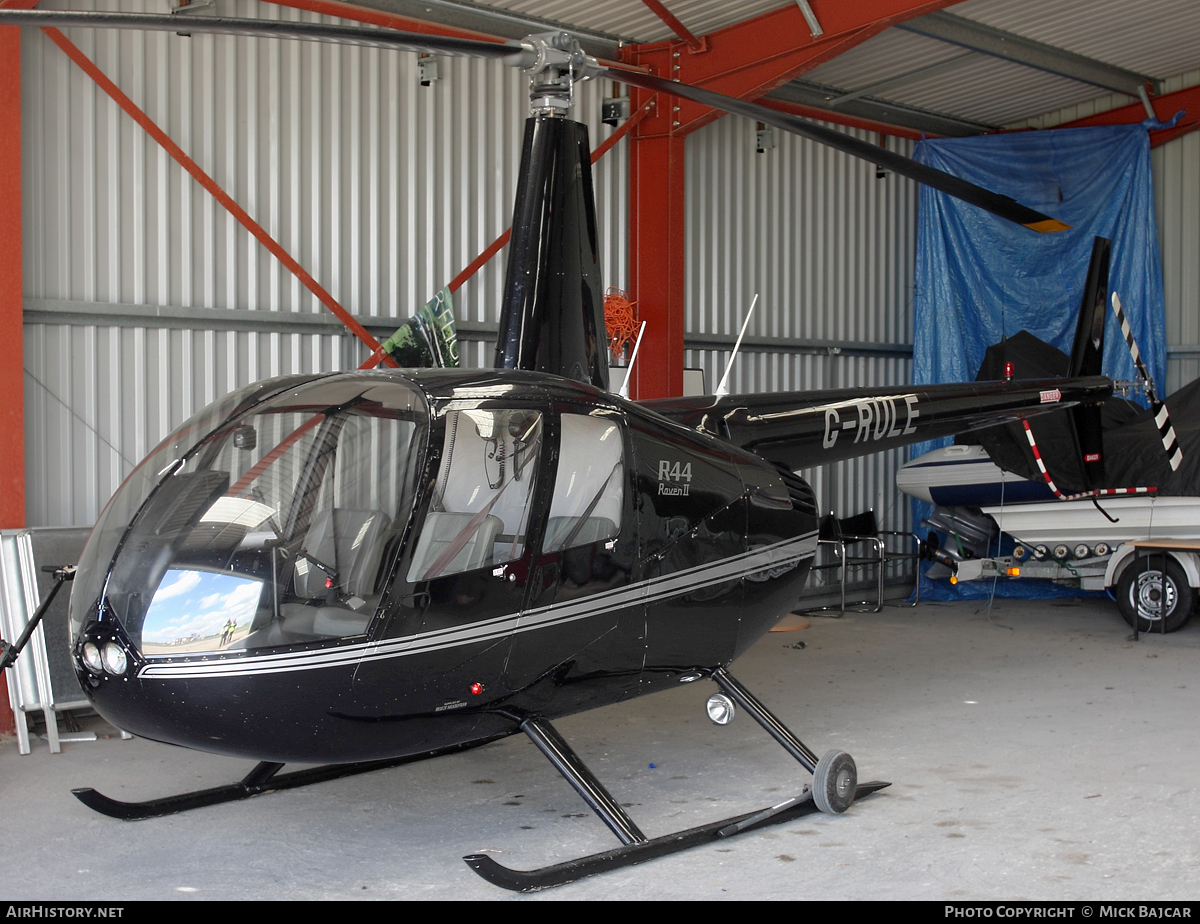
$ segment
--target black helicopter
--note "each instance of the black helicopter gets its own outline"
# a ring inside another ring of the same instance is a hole
[[[770,109],[589,59],[568,34],[553,33],[502,44],[343,26],[207,18],[188,21],[188,30],[355,42],[425,52],[501,58],[530,74],[531,95],[494,370],[384,370],[275,378],[233,392],[188,420],[135,469],[102,512],[78,565],[70,608],[73,658],[84,691],[103,717],[138,736],[261,761],[243,782],[135,805],[77,789],[87,806],[123,819],[165,814],[466,748],[521,731],[527,734],[622,841],[619,849],[535,871],[509,870],[483,854],[464,858],[486,880],[519,891],[543,888],[794,817],[812,809],[837,813],[884,783],[859,783],[851,755],[834,750],[819,758],[728,672],[728,666],[796,605],[817,546],[818,508],[798,469],[1066,407],[1085,415],[1112,393],[1113,383],[1098,373],[1105,293],[1084,298],[1072,378],[629,402],[609,392],[587,128],[565,118],[574,81],[597,76],[683,97],[820,140],[1040,231],[1065,227],[1004,197],[848,136]],[[742,707],[815,777],[810,792],[761,811],[650,841],[553,728],[555,718],[702,679],[713,680],[725,698],[715,708]],[[0,24],[179,30],[173,17],[3,10]],[[289,761],[327,765],[280,775]]]

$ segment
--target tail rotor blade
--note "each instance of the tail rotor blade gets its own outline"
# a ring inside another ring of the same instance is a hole
[[[1111,241],[1097,236],[1093,243],[1069,366],[1068,377],[1102,374],[1104,336],[1106,319],[1105,297],[1108,287]]]
[[[1118,295],[1114,290],[1111,297],[1111,304],[1120,326],[1139,376],[1144,381],[1154,418],[1164,450],[1173,471],[1177,471],[1183,459],[1182,451],[1178,444],[1176,433],[1171,423],[1167,407],[1157,396],[1152,379],[1139,350],[1130,325],[1124,311]]]
[[[1068,377],[1100,375],[1102,371],[1104,338],[1106,316],[1105,295],[1107,291],[1111,248],[1111,241],[1097,236],[1093,243],[1068,371]],[[1074,407],[1071,412],[1072,423],[1083,468],[1089,487],[1095,489],[1104,487],[1105,477],[1101,409],[1099,405]]]
[[[1155,392],[1153,381],[1142,357],[1117,292],[1113,291],[1111,298],[1111,305],[1116,316],[1138,374],[1145,383],[1147,394],[1152,403],[1160,403]]]
[[[1169,463],[1173,471],[1177,471],[1182,461],[1182,452],[1178,445],[1176,434],[1170,420],[1166,404],[1159,402],[1154,402],[1152,406],[1155,422],[1158,428],[1163,447],[1168,457]]]

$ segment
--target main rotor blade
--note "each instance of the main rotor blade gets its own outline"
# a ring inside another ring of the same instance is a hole
[[[1068,229],[1069,225],[1022,205],[1017,201],[875,145],[800,117],[791,115],[768,107],[679,82],[671,81],[639,72],[608,67],[599,76],[651,91],[673,95],[723,111],[740,115],[816,141],[883,167],[1004,218],[1040,232],[1053,232]]]
[[[134,29],[183,33],[207,33],[331,41],[445,55],[505,59],[512,66],[529,67],[537,61],[538,52],[531,46],[516,41],[494,42],[360,26],[347,26],[291,21],[117,13],[0,9],[0,25]],[[1071,227],[1004,196],[882,148],[800,117],[709,90],[618,67],[597,67],[593,61],[588,74],[683,98],[729,113],[737,114],[813,140],[873,163],[1039,232],[1053,232]]]
[[[73,27],[124,29],[173,32],[182,34],[207,33],[336,42],[444,55],[504,59],[523,51],[523,46],[516,41],[496,42],[409,32],[365,26],[346,26],[283,20],[255,20],[231,18],[97,12],[0,9],[0,25],[51,27]]]

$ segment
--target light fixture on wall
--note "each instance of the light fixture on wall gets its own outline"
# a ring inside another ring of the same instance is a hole
[[[630,109],[630,100],[628,96],[623,94],[622,84],[612,82],[612,96],[606,97],[602,100],[602,117],[601,121],[605,124],[615,127],[622,121],[629,117]]]
[[[757,153],[761,154],[775,147],[775,141],[772,129],[771,127],[762,122],[758,122],[756,133],[756,149]]]
[[[433,55],[425,53],[420,53],[418,60],[419,79],[421,87],[429,87],[435,81],[439,80],[439,62],[437,57]]]

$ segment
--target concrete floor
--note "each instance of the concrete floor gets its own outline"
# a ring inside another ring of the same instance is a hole
[[[735,675],[769,704],[818,754],[833,746],[853,753],[862,779],[890,779],[893,787],[857,803],[843,816],[815,816],[524,898],[492,888],[461,863],[462,855],[488,849],[511,866],[529,868],[615,847],[615,840],[522,735],[459,755],[161,819],[127,823],[95,815],[69,796],[70,788],[89,785],[120,799],[145,798],[232,782],[249,764],[115,736],[51,755],[43,742],[23,758],[12,742],[0,746],[3,894],[11,899],[496,899],[543,900],[676,898],[875,899],[1191,899],[1200,887],[1200,741],[1195,728],[1200,709],[1200,619],[1176,634],[1127,642],[1128,629],[1108,601],[1068,604],[997,601],[990,624],[976,604],[926,605],[834,620],[815,617],[807,630],[769,635],[733,667]],[[697,684],[561,721],[559,729],[651,837],[768,805],[799,791],[808,778],[746,715],[720,729],[704,718],[703,704],[713,684]]]

